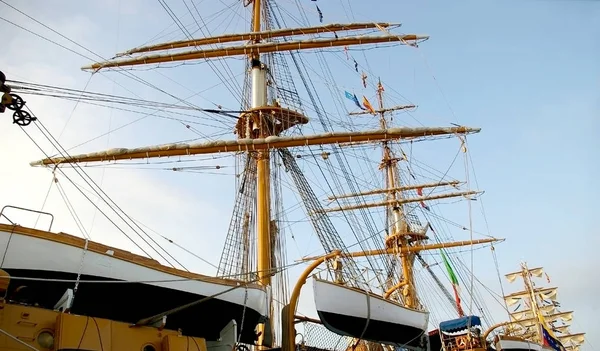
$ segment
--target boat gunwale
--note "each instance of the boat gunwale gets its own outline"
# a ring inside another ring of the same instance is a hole
[[[237,286],[243,284],[250,288],[260,289],[265,292],[265,288],[255,283],[248,283],[244,281],[232,279],[214,277],[190,272],[175,268],[166,266],[154,259],[139,255],[128,251],[89,240],[87,243],[87,250],[104,256],[113,258],[165,273],[170,274],[184,278],[222,285],[229,286]],[[62,232],[51,232],[17,225],[0,223],[0,231],[12,234],[14,233],[67,245],[85,250],[86,239]],[[107,251],[113,251],[113,254],[107,254]]]

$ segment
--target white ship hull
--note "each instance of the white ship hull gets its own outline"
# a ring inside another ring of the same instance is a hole
[[[338,334],[384,344],[415,346],[419,345],[428,325],[429,313],[410,309],[378,296],[356,289],[347,287],[315,278],[313,282],[316,308],[321,320],[328,329]]]
[[[28,300],[23,302],[36,303],[44,307],[52,308],[68,288],[74,289],[74,282],[56,280],[75,280],[80,273],[80,280],[106,280],[106,283],[79,283],[71,311],[75,313],[130,322],[136,321],[203,298],[223,292],[239,284],[235,281],[197,275],[163,266],[152,260],[93,242],[88,243],[88,250],[83,249],[85,243],[83,239],[61,233],[57,234],[0,224],[0,267],[11,275],[11,284],[8,298]],[[268,314],[268,293],[257,285],[235,289],[193,307],[169,316],[166,324],[170,329],[182,328],[190,335],[202,333],[206,330],[217,337],[220,329],[236,315],[241,328],[241,316],[245,310],[245,329],[249,330],[245,337],[253,337],[253,329],[259,319]],[[20,286],[27,286],[27,296],[25,290],[15,293],[14,289]],[[224,316],[223,321],[216,321],[213,317]],[[204,325],[204,321],[210,321],[212,325]],[[212,318],[199,318],[208,314]]]
[[[496,350],[499,351],[554,351],[552,348],[546,347],[534,342],[533,342],[518,338],[513,338],[501,337],[496,343]]]

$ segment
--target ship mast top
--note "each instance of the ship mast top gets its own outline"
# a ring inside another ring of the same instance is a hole
[[[261,29],[261,6],[262,0],[252,0],[253,6],[253,16],[252,31],[255,32],[259,32]],[[256,41],[258,42],[261,40],[259,39]]]

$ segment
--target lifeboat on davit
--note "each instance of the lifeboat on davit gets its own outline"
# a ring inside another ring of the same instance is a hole
[[[425,332],[428,324],[429,312],[407,308],[398,303],[360,289],[345,286],[314,277],[313,283],[315,303],[319,318],[327,329],[337,334],[374,342],[378,343],[401,346],[418,347],[422,345],[422,339],[427,336]]]

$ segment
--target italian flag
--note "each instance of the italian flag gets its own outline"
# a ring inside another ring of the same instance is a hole
[[[457,311],[460,317],[464,316],[464,313],[461,306],[461,301],[459,295],[459,285],[458,280],[445,254],[444,255],[444,251],[440,250],[443,261],[446,268],[453,287],[454,293],[455,294],[456,306]]]

